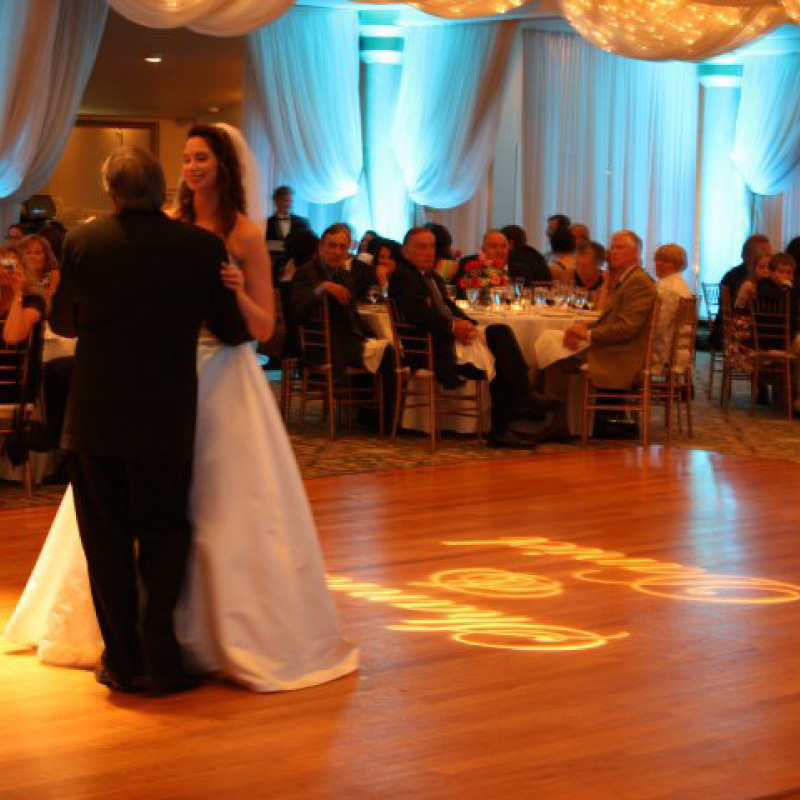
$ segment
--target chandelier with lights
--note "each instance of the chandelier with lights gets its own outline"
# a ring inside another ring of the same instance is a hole
[[[704,60],[738,48],[785,23],[800,22],[800,0],[763,0],[756,2],[741,0],[560,0],[563,15],[582,36],[598,47],[631,58],[651,60]]]

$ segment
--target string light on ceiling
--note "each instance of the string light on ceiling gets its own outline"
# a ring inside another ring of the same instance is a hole
[[[763,0],[759,2],[745,2],[741,0],[560,0],[563,14],[582,36],[598,47],[628,57],[650,60],[704,60],[742,46],[792,19],[800,21],[800,0]]]

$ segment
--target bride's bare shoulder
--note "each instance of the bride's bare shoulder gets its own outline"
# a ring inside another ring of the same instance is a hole
[[[264,233],[262,229],[259,225],[240,213],[237,213],[237,219],[233,230],[231,233],[232,237],[245,244],[251,244],[257,241],[261,242],[265,240]]]

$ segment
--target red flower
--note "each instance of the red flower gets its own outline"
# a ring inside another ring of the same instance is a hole
[[[480,262],[476,260],[472,260],[466,263],[465,270],[468,272],[478,272],[481,270],[482,266]]]
[[[466,289],[467,287],[467,281],[466,277],[463,277],[458,280],[458,287],[461,289]]]
[[[474,276],[471,280],[471,286],[474,288],[481,288],[481,282],[480,278]]]
[[[490,278],[490,282],[494,285],[499,285],[501,282],[499,275],[493,274]]]
[[[505,286],[508,284],[508,279],[504,274],[501,279],[501,283],[504,287]]]

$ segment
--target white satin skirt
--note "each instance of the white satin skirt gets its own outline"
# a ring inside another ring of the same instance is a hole
[[[342,637],[333,600],[326,584],[324,566],[309,503],[282,420],[251,346],[227,347],[204,341],[198,351],[199,386],[197,435],[190,507],[195,532],[186,585],[176,619],[177,633],[194,667],[260,692],[298,689],[330,681],[357,669],[359,652]],[[91,599],[84,553],[80,543],[71,488],[68,488],[36,565],[4,634],[8,640],[36,648],[43,663],[88,668],[96,665],[103,647]]]

